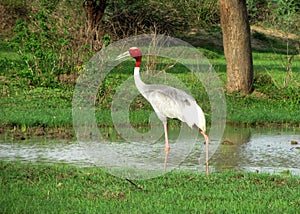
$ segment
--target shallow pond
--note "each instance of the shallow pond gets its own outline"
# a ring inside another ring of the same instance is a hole
[[[300,133],[299,129],[287,128],[251,128],[226,126],[222,141],[209,161],[210,171],[219,172],[227,170],[235,170],[254,171],[274,173],[290,173],[300,175]],[[66,163],[79,166],[86,166],[99,165],[100,160],[96,160],[82,143],[70,142],[63,140],[49,140],[38,138],[19,141],[8,138],[4,136],[0,136],[0,160],[21,161],[44,163]],[[152,142],[146,145],[145,140],[137,140],[134,142],[124,142],[121,137],[110,137],[110,139],[119,139],[107,143],[118,150],[119,156],[123,158],[127,155],[142,158],[143,162],[138,159],[129,159],[140,163],[135,163],[135,167],[138,165],[145,170],[152,168],[163,167],[164,157],[164,140],[163,136],[159,139],[157,144]],[[170,162],[170,169],[174,169],[204,172],[204,162],[199,159],[204,150],[203,140],[200,136],[192,148],[185,157],[180,157],[181,152],[175,150],[176,145],[175,141],[178,136],[179,129],[170,129],[170,138],[171,148],[169,156]],[[97,156],[105,157],[112,163],[119,164],[118,160],[114,157],[109,157],[111,153],[101,150],[97,150]],[[172,167],[172,159],[178,159],[179,156],[183,161]],[[104,167],[107,166],[104,162]],[[105,132],[108,130],[101,130]]]

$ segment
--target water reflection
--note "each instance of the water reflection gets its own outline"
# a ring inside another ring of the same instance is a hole
[[[221,171],[227,169],[234,169],[238,168],[240,160],[243,160],[243,153],[241,148],[251,140],[251,130],[248,128],[244,127],[240,127],[226,126],[221,144],[213,158],[211,159],[211,163],[213,163],[214,167],[217,171]]]
[[[300,130],[291,128],[255,128],[227,126],[221,143],[216,152],[210,160],[211,171],[219,172],[226,170],[236,170],[277,172],[287,171],[300,176]],[[32,139],[25,141],[16,141],[0,136],[0,159],[14,161],[47,162],[69,163],[81,166],[90,166],[94,164],[88,157],[85,150],[77,143],[57,140],[53,141],[42,139]],[[195,144],[190,154],[180,165],[177,169],[204,172],[205,169],[204,162],[199,162],[199,158],[204,149],[203,139],[199,138]],[[137,148],[143,148],[143,146],[133,146],[139,143],[138,141],[132,143],[124,142],[123,143],[120,136],[115,136],[112,130],[108,138],[117,139],[110,142],[120,148],[125,146],[129,148],[138,155],[139,154],[149,160],[156,159],[147,155],[141,151],[133,151]],[[170,155],[172,155],[172,147],[177,146],[172,144],[178,136],[178,129],[170,129],[170,134],[171,148]],[[161,141],[157,143],[161,145],[162,151],[157,153],[164,154],[164,141],[162,136]],[[157,164],[163,166],[163,155],[162,158],[162,163],[153,163],[153,166]],[[177,152],[174,156],[181,155]]]
[[[279,172],[285,170],[287,170],[300,175],[300,131],[296,129],[281,128],[246,128],[227,126],[224,135],[222,144],[218,149],[217,154],[210,161],[217,171],[220,171],[228,169],[241,170],[261,171],[272,172]],[[295,141],[299,143],[298,145],[291,142]]]

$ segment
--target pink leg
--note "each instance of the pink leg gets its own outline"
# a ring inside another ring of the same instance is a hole
[[[167,163],[168,155],[170,148],[168,140],[168,135],[167,122],[166,122],[162,125],[164,125],[165,141],[165,147],[166,145],[165,150],[165,156],[164,169],[166,172]]]
[[[208,162],[209,152],[208,154],[209,150],[208,151],[209,143],[209,138],[207,134],[201,130],[200,129],[200,133],[204,136],[206,145],[206,175],[210,174],[209,173],[209,169]]]

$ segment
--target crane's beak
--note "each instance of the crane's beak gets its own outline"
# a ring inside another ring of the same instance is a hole
[[[128,51],[124,52],[124,53],[117,56],[115,60],[120,60],[126,57],[129,57],[130,55],[129,51]]]

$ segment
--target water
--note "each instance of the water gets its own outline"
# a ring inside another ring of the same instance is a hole
[[[223,138],[223,145],[220,146],[211,161],[216,170],[220,171],[228,169],[252,171],[262,171],[271,173],[278,172],[288,172],[300,175],[300,130],[293,129],[257,128],[238,128],[230,126],[226,128]],[[294,145],[295,141],[299,144]]]
[[[77,143],[64,141],[62,140],[53,140],[37,139],[33,139],[22,141],[16,141],[0,138],[0,160],[17,161],[31,162],[44,163],[66,163],[79,166],[88,166],[92,164],[88,157],[85,156],[84,149]]]
[[[274,173],[290,173],[300,175],[300,133],[299,129],[287,128],[248,128],[227,126],[223,138],[222,142],[215,153],[211,158],[209,162],[211,171],[219,172],[231,170],[256,171]],[[28,139],[24,141],[20,141],[9,139],[4,136],[0,136],[0,160],[19,161],[45,163],[66,163],[82,167],[94,165],[95,161],[80,143],[70,142],[63,140]],[[163,136],[158,144],[151,143],[152,147],[144,141],[129,142],[115,141],[109,143],[110,147],[116,148],[122,158],[128,154],[145,160],[141,162],[131,157],[130,161],[136,161],[139,166],[146,169],[161,167],[163,170],[164,154],[164,143]],[[203,154],[203,140],[200,136],[190,153],[175,169],[191,171],[204,172],[204,163],[199,160],[200,155]],[[178,130],[170,130],[170,136],[171,148],[169,156],[170,164],[172,164],[172,159],[180,157],[180,153],[172,154],[172,150],[176,145],[172,144],[176,139]],[[111,153],[104,152],[98,155],[102,158],[109,155]],[[117,158],[106,157],[112,162],[118,162]],[[154,151],[150,150],[154,147]]]

